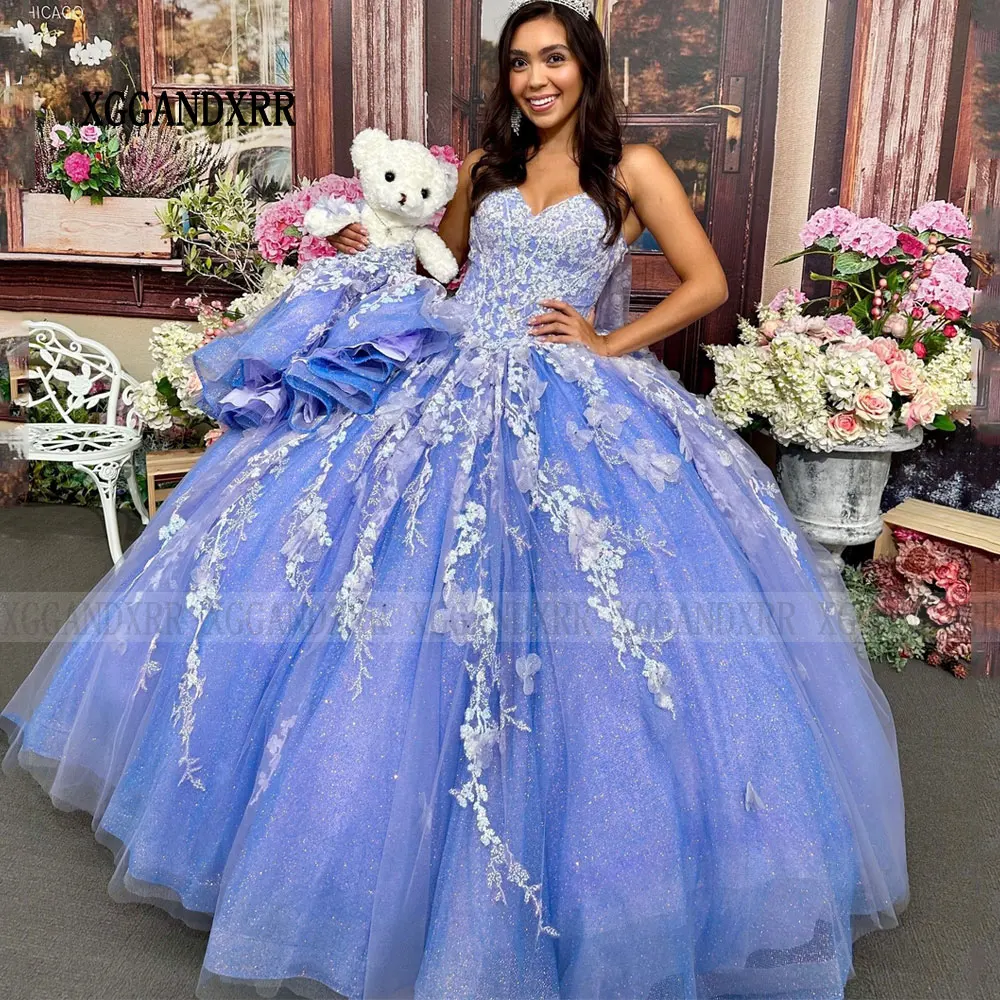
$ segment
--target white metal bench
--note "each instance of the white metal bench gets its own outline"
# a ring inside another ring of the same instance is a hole
[[[63,419],[58,422],[25,424],[27,461],[65,462],[88,474],[98,488],[112,560],[117,564],[122,557],[116,510],[117,482],[124,465],[130,496],[145,525],[149,520],[138,488],[133,457],[141,444],[143,422],[133,404],[138,382],[123,370],[115,353],[96,341],[80,337],[64,325],[48,320],[23,322],[29,333],[29,393],[16,401],[25,410],[47,402],[51,403]],[[92,410],[102,405],[106,407],[106,416],[102,423],[75,423],[69,413],[81,407]],[[96,382],[107,381],[107,387],[91,393]],[[121,402],[124,408],[122,423],[117,422]]]

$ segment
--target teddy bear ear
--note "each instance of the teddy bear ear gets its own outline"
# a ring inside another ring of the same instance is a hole
[[[366,165],[370,162],[373,155],[390,141],[388,136],[384,131],[372,128],[363,130],[357,134],[352,143],[350,151],[352,162],[356,170],[360,172],[364,170]]]
[[[441,166],[444,172],[446,197],[449,202],[457,190],[458,176],[458,170],[456,165],[451,163],[442,161]]]

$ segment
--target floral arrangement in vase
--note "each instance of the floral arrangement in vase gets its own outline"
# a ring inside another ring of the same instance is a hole
[[[972,343],[968,332],[974,291],[967,283],[970,271],[962,257],[969,251],[970,224],[959,208],[944,202],[932,202],[914,211],[905,225],[892,227],[875,218],[859,218],[844,208],[821,209],[800,232],[804,249],[779,263],[816,252],[832,256],[832,276],[813,275],[833,282],[832,295],[808,302],[802,293],[787,288],[758,310],[758,324],[739,320],[739,344],[704,348],[715,364],[716,386],[708,396],[718,416],[732,428],[763,428],[780,443],[823,452],[854,441],[877,447],[893,428],[954,430],[956,422],[968,423],[973,404]],[[821,313],[807,316],[806,309],[825,303]]]
[[[218,299],[206,303],[199,295],[186,299],[184,304],[196,317],[195,324],[171,320],[154,327],[149,347],[154,364],[151,378],[141,383],[136,394],[135,408],[154,432],[179,432],[182,439],[192,435],[199,440],[212,425],[210,418],[195,405],[198,386],[194,371],[187,359],[192,352],[211,341],[238,321],[252,316],[277,297],[294,276],[296,269],[286,266],[268,267],[258,290],[236,298],[226,307]]]
[[[932,666],[944,668],[958,677],[966,677],[971,656],[971,571],[969,559],[961,548],[909,529],[892,528],[898,551],[894,557],[867,560],[860,568],[846,567],[845,578],[870,659],[889,662],[900,670],[909,658],[923,658]]]

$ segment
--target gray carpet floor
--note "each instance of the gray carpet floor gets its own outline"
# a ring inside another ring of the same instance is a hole
[[[877,675],[893,708],[898,733],[908,815],[908,845],[912,900],[899,928],[862,938],[855,946],[855,975],[845,994],[852,1000],[995,1000],[1000,997],[1000,680],[959,680],[922,664],[912,663],[901,673],[878,668]],[[0,995],[16,1000],[192,1000],[207,938],[150,906],[116,904],[106,893],[112,855],[93,841],[87,816],[57,812],[29,778],[0,778]],[[110,566],[99,513],[89,509],[31,505],[0,512],[0,706],[6,701],[42,651],[43,643],[29,633],[35,616],[28,603],[34,595],[59,594],[64,616]],[[120,516],[125,545],[138,534],[138,520]]]

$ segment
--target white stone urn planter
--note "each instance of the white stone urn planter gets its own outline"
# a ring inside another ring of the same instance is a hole
[[[888,480],[892,454],[917,448],[923,441],[923,428],[919,426],[908,432],[904,427],[893,428],[886,439],[878,444],[850,443],[841,445],[829,452],[817,452],[795,445],[778,445],[777,479],[786,503],[807,536],[839,557],[845,547],[875,540],[883,529],[880,508],[882,495]]]

